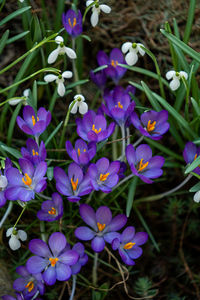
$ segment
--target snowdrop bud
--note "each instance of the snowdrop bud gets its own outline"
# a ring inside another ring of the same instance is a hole
[[[17,229],[12,227],[7,230],[6,235],[8,238],[10,235],[9,244],[10,248],[14,251],[20,248],[21,247],[21,243],[20,240],[23,241],[25,241],[27,239],[27,235],[25,231],[21,230],[17,230]]]
[[[13,106],[19,104],[17,103],[23,102],[24,105],[27,105],[27,98],[28,98],[30,93],[30,89],[26,89],[25,91],[24,89],[23,96],[23,97],[14,98],[8,101],[9,104]],[[24,98],[25,96],[25,100]]]
[[[76,101],[73,106],[71,110],[72,115],[73,114],[76,114],[78,109],[80,114],[85,114],[88,110],[88,105],[84,102],[85,100],[84,96],[80,94],[78,94],[74,96],[74,100],[76,100]],[[70,103],[70,107],[71,106],[74,101]]]
[[[194,195],[193,200],[195,201],[193,202],[200,203],[200,191],[197,191]]]

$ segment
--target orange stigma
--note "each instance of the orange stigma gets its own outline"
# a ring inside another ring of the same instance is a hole
[[[49,258],[50,263],[51,261],[51,266],[54,267],[55,267],[56,264],[59,259],[57,258]]]
[[[78,156],[80,156],[81,152],[79,148],[78,147],[77,153],[78,151]],[[86,152],[86,149],[84,149],[83,152]]]
[[[51,215],[56,215],[56,209],[53,207],[50,208],[52,209],[47,212]]]
[[[33,149],[32,152],[33,157],[34,156],[37,155],[38,157],[39,153]]]
[[[73,180],[73,178],[71,178],[71,183],[73,191],[76,191],[78,183],[78,177],[75,183]]]
[[[29,281],[25,287],[26,289],[27,287],[29,293],[30,292],[33,290],[34,286],[34,285],[33,281]]]
[[[147,162],[143,164],[143,158],[142,158],[139,163],[138,173],[139,172],[143,171],[147,166],[148,166],[149,162]]]
[[[118,104],[114,106],[117,107],[123,109],[123,106],[120,102],[119,100],[117,103]]]
[[[76,18],[73,18],[73,25],[72,23],[70,18],[69,17],[68,22],[69,24],[71,28],[72,28],[76,26],[77,22]]]
[[[32,181],[32,180],[26,172],[25,175],[22,179],[23,183],[28,186],[31,187]]]
[[[36,122],[35,118],[36,117],[32,116],[32,121],[34,127],[36,123]],[[39,118],[37,116],[37,121],[39,121]]]
[[[97,223],[98,229],[100,232],[103,231],[106,225],[107,224],[102,224],[98,222]]]
[[[130,243],[126,243],[123,248],[127,250],[131,249],[135,244],[136,243],[128,242]]]
[[[107,176],[108,177],[110,173],[105,173],[107,174],[100,174],[100,181],[104,181],[107,180]]]
[[[149,120],[147,126],[147,131],[150,132],[154,130],[155,129],[156,121],[151,122],[151,120]]]
[[[93,131],[97,134],[101,132],[101,128],[98,129],[100,130],[95,129],[95,124],[93,124],[92,127],[92,131]]]
[[[111,64],[113,67],[117,67],[118,63],[118,61],[111,60]]]

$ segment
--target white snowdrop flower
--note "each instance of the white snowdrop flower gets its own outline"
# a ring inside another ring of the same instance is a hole
[[[25,89],[27,90],[24,90],[23,94],[23,98],[16,98],[16,99],[14,98],[8,101],[9,104],[13,106],[16,105],[21,102],[25,105],[29,104],[27,102],[28,96],[29,98],[30,89]]]
[[[15,230],[17,229],[12,227],[7,230],[6,235],[8,237],[10,237],[9,241],[9,245],[11,249],[15,251],[16,250],[20,248],[21,247],[21,243],[20,240],[23,241],[25,241],[27,239],[27,235],[25,231],[21,230]]]
[[[58,45],[58,47],[49,54],[48,59],[48,63],[51,64],[55,62],[58,56],[58,55],[62,55],[66,54],[69,58],[74,59],[78,58],[77,57],[76,54],[74,50],[70,48],[65,46],[64,44],[64,40],[61,36],[57,36],[55,39],[55,41]]]
[[[111,8],[107,5],[103,4],[99,4],[99,0],[98,0],[94,2],[93,0],[89,0],[85,2],[87,7],[93,3],[95,4],[93,5],[92,6],[92,14],[90,20],[93,27],[95,27],[98,23],[99,19],[99,15],[101,11],[102,11],[107,14],[111,12]]]
[[[127,53],[125,56],[125,60],[127,64],[131,66],[135,65],[138,60],[138,53],[139,51],[140,55],[144,56],[145,52],[141,47],[141,46],[144,47],[144,45],[140,43],[136,43],[126,42],[122,45],[122,47],[121,49],[124,54]]]
[[[172,78],[172,80],[169,85],[171,89],[172,90],[174,91],[178,89],[180,85],[180,80],[183,78],[185,78],[186,81],[188,77],[188,74],[187,73],[183,71],[177,72],[173,70],[166,72],[166,76],[167,80],[171,80]]]
[[[197,191],[194,195],[193,200],[195,201],[193,202],[200,203],[200,191]]]
[[[19,0],[19,2],[23,3],[25,1],[23,0]]]
[[[64,72],[60,75],[49,74],[44,77],[44,80],[47,82],[51,82],[56,81],[57,85],[57,91],[60,96],[63,97],[65,93],[64,79],[67,79],[72,77],[73,75],[74,74],[70,71],[66,71]]]
[[[84,96],[80,94],[78,94],[74,96],[74,100],[76,100],[76,101],[71,110],[72,115],[77,113],[77,111],[78,109],[80,114],[85,114],[88,110],[88,105],[84,102],[85,100]],[[73,101],[70,103],[70,107],[72,105]]]

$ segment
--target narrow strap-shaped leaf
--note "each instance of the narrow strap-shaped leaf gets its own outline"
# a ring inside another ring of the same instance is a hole
[[[186,23],[184,35],[183,40],[186,44],[188,43],[192,28],[192,25],[194,17],[195,12],[196,0],[190,0],[190,6],[189,4],[188,14],[187,23]]]
[[[5,46],[7,42],[9,34],[9,30],[6,30],[0,40],[0,55],[2,53]]]
[[[160,105],[157,101],[153,95],[151,91],[146,84],[142,81],[141,80],[142,87],[143,87],[146,94],[153,108],[157,111],[161,111],[162,109]]]
[[[53,137],[54,137],[61,127],[63,123],[63,121],[61,121],[57,127],[55,129],[50,135],[46,141],[45,142],[45,147],[46,147]]]
[[[9,44],[14,42],[24,37],[29,33],[30,33],[29,29],[28,31],[23,32],[12,37],[7,40],[6,44]]]
[[[132,180],[131,184],[130,185],[128,193],[128,197],[126,205],[126,216],[129,217],[130,215],[131,209],[132,211],[133,202],[135,195],[136,188],[138,180],[138,178],[136,175]]]
[[[186,168],[185,173],[186,174],[187,174],[191,172],[197,167],[200,165],[200,156],[199,156]]]
[[[7,146],[2,143],[0,143],[0,148],[5,151],[9,153],[15,157],[15,158],[20,159],[18,158],[22,157],[21,153],[17,150],[13,148]]]
[[[27,6],[22,8],[21,8],[10,14],[2,20],[0,22],[0,26],[1,26],[14,18],[19,15],[23,14],[23,13],[31,8],[31,6]]]

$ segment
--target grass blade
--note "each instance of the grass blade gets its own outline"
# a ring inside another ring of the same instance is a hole
[[[188,43],[192,28],[192,25],[194,17],[195,12],[196,0],[190,0],[190,6],[189,4],[188,14],[187,23],[186,23],[184,35],[183,40],[186,44]]]
[[[10,14],[2,20],[0,22],[0,26],[1,26],[3,25],[17,16],[23,14],[23,13],[31,8],[31,6],[27,6],[23,8],[21,8]]]
[[[0,40],[0,55],[2,53],[5,46],[8,40],[9,32],[9,30],[6,30],[3,35],[1,39]]]
[[[126,216],[129,217],[130,215],[131,210],[133,205],[133,202],[135,194],[138,178],[139,177],[135,176],[132,181],[129,188],[128,197],[126,205]]]
[[[46,141],[45,142],[45,148],[51,140],[59,130],[61,127],[63,123],[63,121],[61,121],[57,127],[55,129],[50,135]]]

